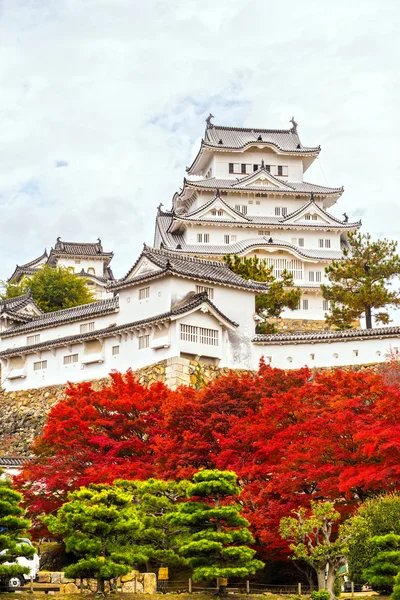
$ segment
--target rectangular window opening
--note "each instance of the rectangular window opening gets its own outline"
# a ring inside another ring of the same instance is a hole
[[[149,298],[150,287],[147,287],[139,289],[139,300],[141,300]]]
[[[75,353],[77,354],[73,354],[65,355],[63,358],[63,364],[66,365],[77,363],[79,358],[79,354]]]
[[[47,360],[42,360],[44,361],[40,361],[34,362],[33,368],[35,371],[47,369]]]
[[[80,332],[81,334],[90,332],[94,331],[95,321],[83,324],[80,325]]]
[[[144,335],[142,335],[138,337],[138,345],[139,349],[142,349],[149,348],[149,345],[150,335],[148,334]]]

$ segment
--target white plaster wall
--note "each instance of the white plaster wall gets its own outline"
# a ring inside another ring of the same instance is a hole
[[[95,269],[95,275],[99,277],[104,277],[104,261],[100,259],[95,257],[88,259],[84,258],[80,259],[80,263],[76,264],[74,258],[69,258],[64,256],[58,259],[57,266],[61,266],[69,268],[73,268],[74,272],[78,273],[82,271],[82,269],[87,273],[89,268]]]
[[[304,366],[315,367],[329,367],[367,364],[377,362],[384,362],[389,351],[400,347],[400,336],[395,336],[391,338],[381,339],[375,337],[361,341],[357,340],[314,343],[304,343],[281,345],[274,344],[260,346],[255,344],[253,349],[254,369],[258,364],[260,359],[263,355],[268,364],[271,356],[271,366],[286,369],[296,369]]]
[[[216,152],[214,156],[213,172],[215,177],[222,178],[229,178],[237,176],[229,173],[229,163],[234,163],[261,164],[262,159],[268,165],[275,166],[279,165],[288,166],[288,177],[284,178],[293,181],[303,181],[303,165],[302,158],[293,156],[280,155],[271,150],[265,149],[262,150],[250,149],[244,152],[220,153]]]
[[[146,282],[140,283],[124,288],[119,291],[119,299],[120,311],[117,320],[119,324],[127,323],[149,318],[170,311],[171,307],[172,278],[164,277],[163,278],[151,280]],[[149,286],[149,298],[141,300],[139,298],[139,290]],[[179,289],[180,285],[180,281],[177,277],[174,282],[174,286]]]

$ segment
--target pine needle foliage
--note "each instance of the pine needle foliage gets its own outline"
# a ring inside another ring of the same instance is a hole
[[[136,510],[132,502],[133,498],[132,494],[115,485],[99,484],[92,484],[87,487],[83,487],[69,495],[69,501],[60,508],[56,517],[52,515],[42,518],[51,533],[60,535],[64,538],[67,552],[72,552],[79,560],[65,569],[66,577],[74,577],[97,578],[97,592],[104,593],[104,582],[128,573],[133,565],[142,559],[135,555],[135,549],[125,542],[137,533],[141,526]]]
[[[233,471],[201,470],[195,474],[187,493],[190,500],[179,505],[177,511],[169,516],[170,522],[176,525],[187,527],[190,532],[190,540],[179,549],[183,556],[187,558],[189,564],[193,569],[193,580],[198,581],[206,581],[222,578],[236,577],[243,578],[253,574],[259,569],[263,568],[264,563],[254,558],[256,552],[247,545],[255,542],[248,528],[250,523],[240,514],[242,509],[237,500],[240,490],[237,484],[237,476]]]
[[[395,582],[394,580],[400,571],[400,535],[393,533],[381,536],[374,536],[371,540],[371,544],[377,548],[377,553],[372,557],[368,568],[364,570],[363,575],[364,579],[376,589],[386,592],[391,592]]]
[[[293,277],[288,271],[284,270],[278,280],[273,274],[273,267],[268,266],[266,260],[255,257],[240,257],[236,255],[226,255],[223,258],[227,265],[233,272],[247,280],[269,283],[268,293],[256,295],[256,313],[265,320],[257,327],[261,333],[274,333],[275,329],[274,325],[266,320],[269,318],[280,318],[282,311],[286,308],[292,310],[296,309],[301,297],[301,293],[300,288],[294,286]]]
[[[26,535],[26,531],[30,526],[30,520],[23,518],[24,511],[19,505],[22,499],[22,495],[13,488],[11,482],[7,479],[0,479],[0,578],[6,583],[8,578],[22,576],[29,573],[29,568],[16,564],[4,564],[7,563],[13,563],[19,557],[31,558],[35,552],[34,548],[27,544],[21,543],[21,538]]]
[[[141,556],[146,565],[147,570],[156,570],[160,567],[186,566],[187,560],[179,553],[179,549],[187,540],[187,528],[182,526],[174,526],[168,519],[168,515],[176,511],[177,503],[185,499],[189,484],[187,480],[178,481],[166,481],[152,478],[145,481],[116,481],[115,484],[129,491],[133,496],[133,501],[136,507],[141,526],[133,535],[134,542],[136,547],[136,554]]]
[[[349,247],[343,249],[344,259],[337,261],[333,261],[325,270],[330,284],[321,286],[323,297],[331,303],[330,314],[325,315],[326,322],[341,329],[350,328],[353,322],[365,316],[367,329],[372,328],[373,317],[377,323],[387,324],[389,321],[388,306],[396,307],[400,305],[400,291],[388,289],[392,281],[400,275],[400,256],[396,253],[397,247],[397,242],[385,239],[372,242],[370,234],[348,233]]]

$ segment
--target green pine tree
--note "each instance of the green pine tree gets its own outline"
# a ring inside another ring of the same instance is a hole
[[[187,561],[179,552],[179,548],[187,539],[187,528],[180,526],[173,526],[167,516],[176,510],[177,503],[186,497],[189,482],[184,480],[179,482],[150,479],[146,481],[118,481],[114,483],[133,493],[133,500],[137,510],[137,514],[142,526],[135,533],[133,537],[136,548],[136,553],[142,557],[146,564],[147,571],[156,570],[160,567],[186,566]]]
[[[254,559],[255,551],[246,545],[255,542],[248,528],[250,523],[240,514],[241,508],[236,498],[240,491],[237,482],[237,475],[230,471],[208,470],[201,470],[193,476],[193,482],[188,489],[188,497],[192,499],[178,506],[178,510],[169,516],[170,522],[175,525],[188,527],[191,533],[190,540],[181,547],[181,552],[188,560],[189,565],[193,568],[193,579],[197,581],[202,580],[206,581],[217,579],[220,588],[224,588],[226,581],[222,585],[221,578],[237,577],[242,578],[247,577],[263,567],[264,563],[258,560]]]
[[[258,327],[259,333],[274,333],[276,329],[273,323],[267,321],[268,318],[279,318],[285,307],[291,310],[296,310],[301,297],[301,293],[300,288],[294,286],[292,274],[284,270],[278,280],[273,274],[273,267],[267,266],[266,260],[255,257],[240,257],[236,255],[226,255],[223,258],[227,265],[231,270],[245,279],[250,279],[254,281],[268,283],[269,287],[268,292],[264,294],[258,294],[256,297],[256,313],[264,320]]]
[[[379,551],[371,558],[369,566],[363,572],[363,576],[365,580],[375,588],[385,592],[391,592],[395,582],[395,578],[398,574],[400,570],[400,535],[392,533],[382,536],[374,536],[370,541]]]
[[[394,580],[393,591],[391,596],[391,600],[400,600],[400,571],[396,576]]]
[[[22,499],[22,495],[13,489],[11,482],[7,479],[0,479],[0,580],[7,587],[16,587],[18,583],[23,584],[24,580],[23,575],[29,573],[29,568],[14,564],[5,565],[6,562],[13,563],[19,557],[24,557],[31,558],[35,552],[34,548],[27,544],[21,543],[21,538],[26,536],[26,531],[30,526],[30,521],[23,517],[24,511],[19,505]]]
[[[372,317],[376,322],[386,324],[390,321],[386,306],[400,306],[400,291],[388,289],[392,281],[400,275],[400,257],[396,254],[397,242],[385,239],[372,242],[370,234],[348,233],[349,247],[343,249],[344,259],[337,261],[333,261],[325,270],[329,280],[329,285],[321,285],[324,298],[331,303],[330,314],[325,315],[326,322],[339,328],[350,328],[353,322],[365,316],[367,329],[372,329]]]
[[[42,519],[52,533],[61,535],[64,539],[67,551],[77,556],[79,560],[65,569],[66,576],[74,578],[79,577],[97,578],[97,589],[98,593],[104,593],[104,582],[128,573],[133,565],[143,560],[135,554],[135,548],[127,544],[127,540],[135,535],[141,527],[133,501],[132,494],[115,485],[97,484],[90,484],[87,488],[83,487],[69,495],[69,501],[60,508],[56,516],[47,516]]]

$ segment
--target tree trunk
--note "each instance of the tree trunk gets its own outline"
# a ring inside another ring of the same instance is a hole
[[[372,317],[371,308],[370,306],[366,306],[365,310],[366,328],[368,329],[372,329]]]
[[[102,578],[98,578],[97,581],[97,589],[96,594],[100,594],[104,595],[104,581]]]
[[[325,568],[321,569],[316,569],[318,584],[318,590],[326,589],[325,572]]]
[[[335,571],[331,568],[330,567],[328,574],[326,589],[328,590],[330,594],[331,600],[334,600],[335,598],[334,586],[335,580]]]

